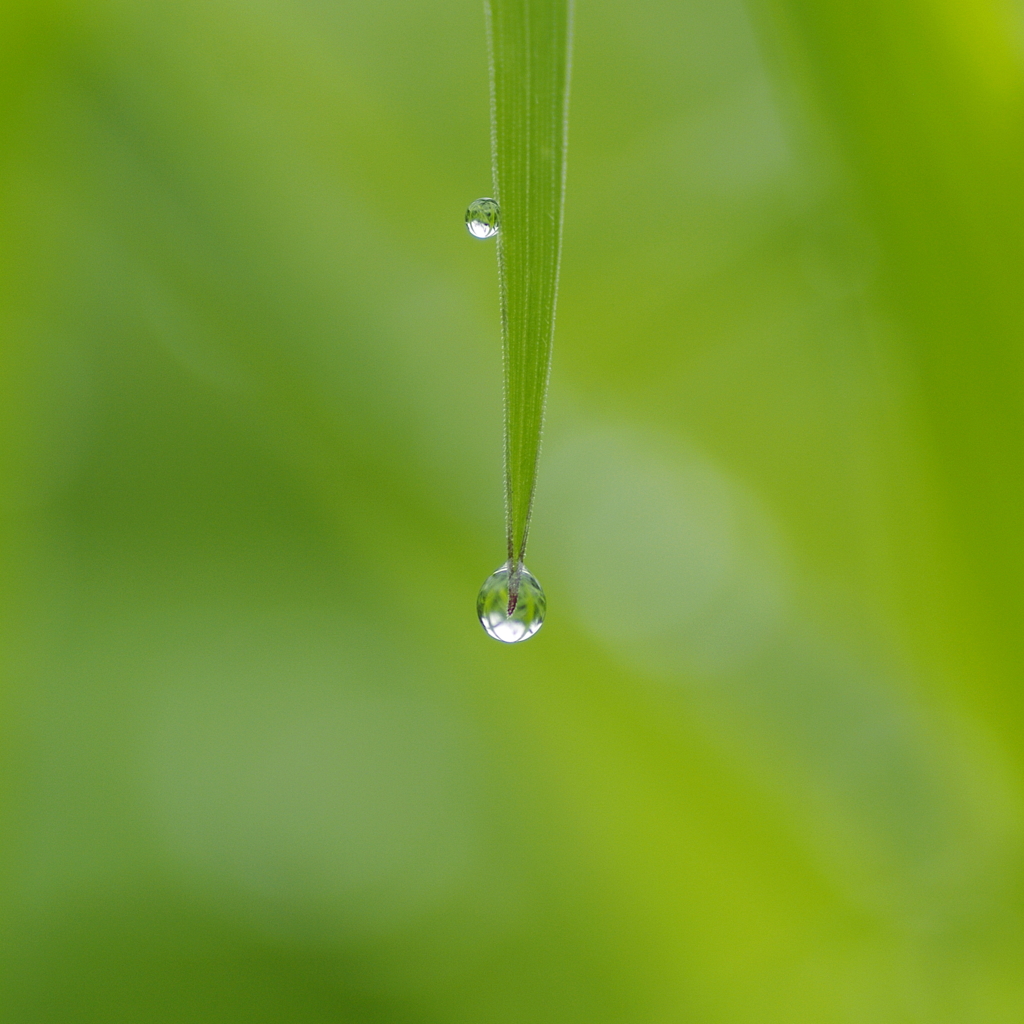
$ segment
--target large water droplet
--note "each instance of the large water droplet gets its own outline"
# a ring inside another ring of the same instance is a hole
[[[498,233],[500,226],[500,212],[498,203],[493,198],[481,198],[472,202],[467,209],[465,218],[467,229],[472,236],[479,239],[487,239],[493,237]]]
[[[514,585],[516,581],[510,579],[509,565],[505,564],[488,577],[481,588],[477,601],[477,611],[481,624],[490,636],[505,643],[517,643],[534,635],[542,626],[546,609],[546,597],[537,579],[522,564],[518,571],[518,592],[510,599],[510,582]]]

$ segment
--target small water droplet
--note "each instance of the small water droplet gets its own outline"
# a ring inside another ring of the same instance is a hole
[[[467,229],[472,236],[479,239],[487,239],[493,237],[498,233],[500,226],[500,212],[498,203],[493,198],[481,198],[472,202],[467,209],[465,219]]]
[[[484,629],[492,637],[505,643],[517,643],[534,635],[542,626],[546,609],[546,598],[538,580],[521,564],[518,571],[518,591],[510,601],[510,575],[509,564],[504,564],[488,578],[481,588],[477,601],[477,614]]]

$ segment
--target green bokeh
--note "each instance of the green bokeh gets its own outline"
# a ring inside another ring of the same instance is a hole
[[[1024,647],[1024,17],[989,0],[701,0],[578,4],[564,262],[547,432],[528,563],[549,594],[546,627],[521,648],[494,644],[473,619],[478,585],[503,559],[500,354],[494,248],[465,234],[465,203],[490,191],[486,52],[478,2],[12,0],[0,8],[0,530],[3,1024],[370,1023],[393,1024],[1018,1024],[1024,1007],[1022,720]]]

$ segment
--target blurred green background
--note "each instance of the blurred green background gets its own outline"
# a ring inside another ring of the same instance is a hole
[[[1024,757],[1024,10],[992,0],[581,0],[578,7],[562,291],[541,479],[528,562],[549,593],[548,623],[534,641],[508,649],[486,638],[473,615],[477,587],[503,557],[500,354],[494,250],[464,232],[465,203],[490,191],[486,49],[478,0],[175,0],[7,0],[0,9],[0,488],[4,692],[0,731],[3,1023],[560,1024],[1019,1022],[1024,1012],[1022,761]]]

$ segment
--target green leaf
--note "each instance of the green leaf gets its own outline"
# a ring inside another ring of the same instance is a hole
[[[562,231],[572,11],[571,0],[485,0],[491,63],[492,145],[495,196],[501,208],[501,229],[497,238],[505,386],[505,466],[507,543],[510,570],[521,564],[525,554],[537,477],[545,399],[551,358]],[[510,601],[514,603],[514,587],[510,587]]]

